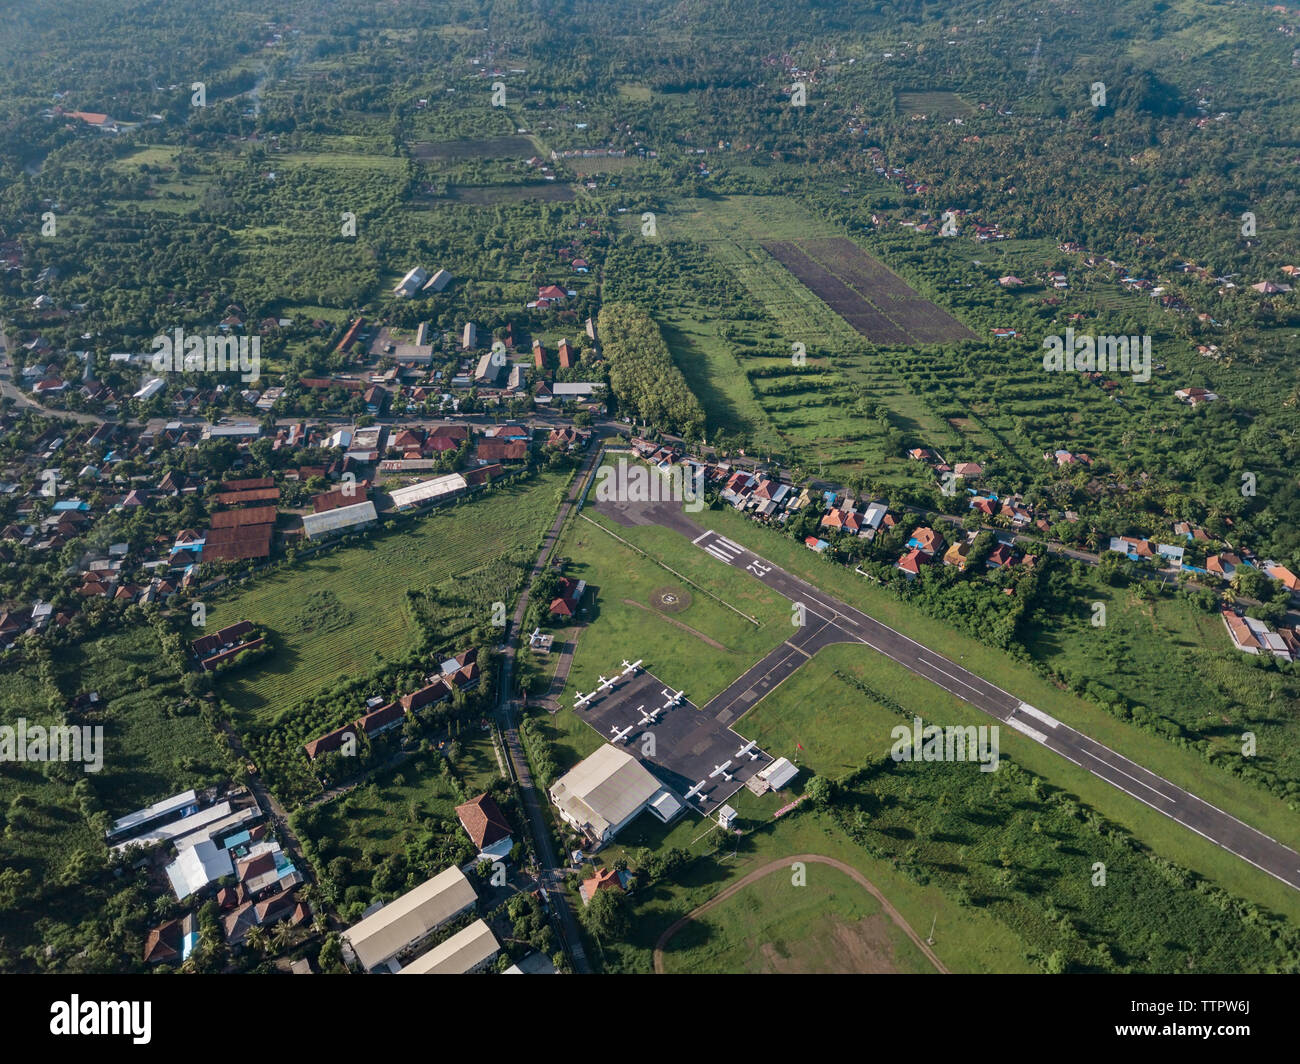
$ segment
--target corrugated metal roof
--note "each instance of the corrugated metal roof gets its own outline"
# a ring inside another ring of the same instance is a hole
[[[485,921],[480,919],[401,969],[398,974],[465,974],[472,971],[500,950],[499,943]]]
[[[310,538],[356,526],[377,520],[377,512],[372,501],[367,501],[353,505],[341,507],[316,514],[305,515],[302,520],[305,534]]]
[[[459,868],[451,867],[362,920],[342,934],[352,947],[363,967],[373,969],[392,957],[405,947],[437,928],[475,902],[477,897],[474,887]]]
[[[464,477],[458,474],[451,474],[445,476],[419,482],[390,492],[390,496],[397,509],[417,505],[466,490],[468,485]]]

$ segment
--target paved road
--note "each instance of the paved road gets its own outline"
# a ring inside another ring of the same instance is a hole
[[[575,477],[546,537],[503,637],[497,716],[506,747],[519,787],[523,805],[543,868],[542,877],[546,886],[562,944],[572,960],[575,972],[585,975],[591,971],[577,924],[568,903],[564,885],[565,865],[556,857],[541,798],[532,778],[515,719],[515,704],[511,695],[517,642],[529,599],[529,588],[548,562],[565,520],[601,450],[599,440],[593,436],[586,459]]]
[[[883,894],[856,869],[837,859],[819,855],[801,854],[770,862],[750,872],[686,916],[676,921],[657,939],[653,956],[655,974],[665,974],[663,954],[668,943],[683,926],[704,914],[751,883],[781,869],[788,869],[794,862],[824,864],[846,874],[875,897],[891,920],[902,929],[923,954],[929,959],[939,973],[951,974],[926,941],[921,939]]]
[[[69,419],[85,424],[103,424],[106,419],[89,413],[54,409],[44,406],[14,384],[12,380],[12,363],[9,353],[9,344],[7,335],[0,329],[0,395],[11,400],[16,408],[33,410],[43,415],[57,419]]]
[[[558,655],[555,671],[546,693],[540,700],[540,704],[544,706],[550,714],[554,714],[560,710],[559,696],[566,685],[577,643],[583,627],[576,625],[563,634],[562,641],[553,643],[552,652]]]
[[[792,602],[804,605],[813,643],[860,642],[883,654],[997,720],[1018,731],[1104,781],[1292,887],[1300,889],[1300,854],[1243,822],[994,685],[933,650],[801,580],[730,539],[699,527],[672,504],[647,504],[635,516],[636,523],[654,523],[673,528],[715,559],[749,574]],[[804,659],[791,640],[775,650],[718,698],[731,697],[738,708],[754,704],[765,691],[756,690],[767,676],[780,680]],[[627,520],[628,503],[609,509],[614,519]],[[739,690],[748,677],[749,689]]]

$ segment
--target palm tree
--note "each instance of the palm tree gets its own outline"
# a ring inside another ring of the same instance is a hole
[[[267,942],[267,935],[264,929],[260,927],[253,927],[247,933],[245,939],[245,944],[248,949],[260,956],[264,952]]]
[[[283,950],[294,936],[294,929],[287,920],[276,924],[271,936],[271,940],[274,947],[278,950]]]

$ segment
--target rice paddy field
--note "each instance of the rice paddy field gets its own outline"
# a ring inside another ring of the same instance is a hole
[[[908,115],[922,113],[933,119],[946,121],[955,118],[963,118],[975,113],[975,108],[958,94],[949,91],[937,90],[928,91],[900,91],[896,93],[896,105],[900,113]]]

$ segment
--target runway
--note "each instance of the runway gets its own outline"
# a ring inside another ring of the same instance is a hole
[[[1281,843],[973,673],[933,650],[812,586],[731,539],[696,525],[673,504],[617,504],[605,510],[622,523],[668,526],[691,540],[697,548],[731,567],[748,573],[794,604],[803,604],[806,623],[800,632],[774,650],[703,708],[705,713],[727,723],[735,720],[788,677],[820,647],[839,642],[859,642],[886,656],[1121,791],[1296,889],[1300,889],[1300,854]]]

